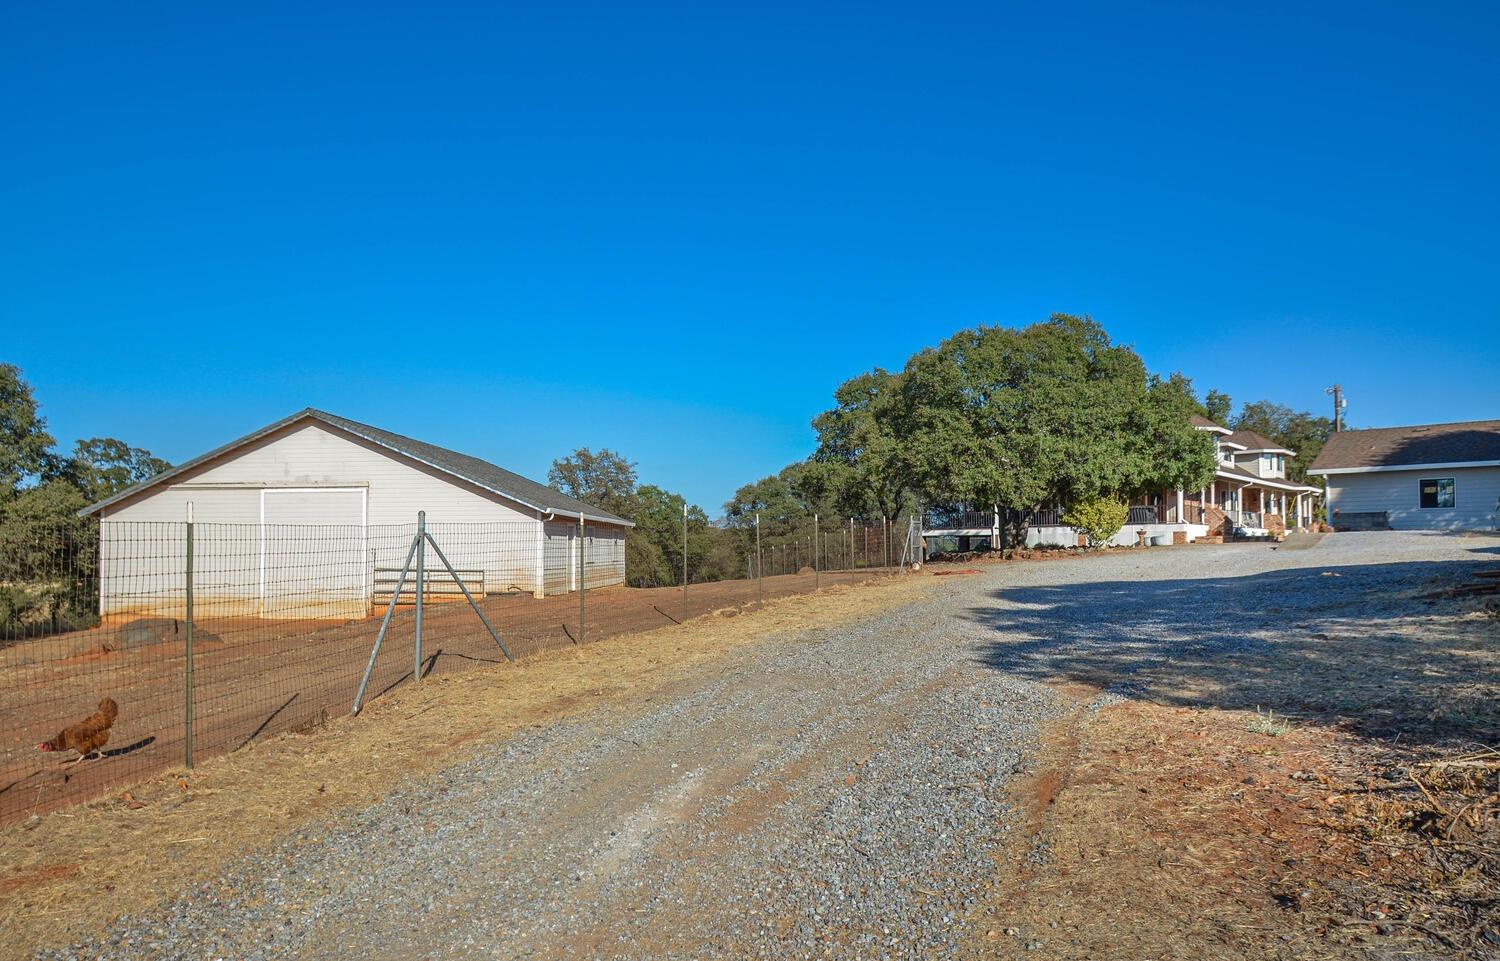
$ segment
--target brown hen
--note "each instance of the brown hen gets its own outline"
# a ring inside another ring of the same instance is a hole
[[[118,704],[111,698],[105,697],[100,702],[96,711],[86,719],[65,728],[52,738],[39,744],[38,749],[43,752],[60,751],[70,749],[77,751],[79,756],[73,763],[78,763],[91,753],[101,750],[109,740],[110,729],[118,714]]]

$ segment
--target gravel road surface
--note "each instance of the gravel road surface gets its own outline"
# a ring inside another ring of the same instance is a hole
[[[612,709],[520,733],[498,749],[401,788],[371,807],[330,820],[234,863],[217,879],[187,892],[150,917],[123,917],[96,943],[38,952],[40,958],[164,959],[679,958],[946,957],[960,953],[966,911],[979,900],[1012,817],[1003,800],[1006,780],[1024,767],[1042,729],[1070,705],[1035,666],[1081,645],[1136,644],[1150,657],[1174,657],[1173,640],[1132,592],[1132,584],[1155,584],[1151,605],[1173,595],[1160,586],[1183,580],[1180,604],[1199,606],[1221,626],[1220,645],[1261,643],[1258,633],[1293,604],[1368,604],[1434,569],[1401,561],[1494,562],[1496,540],[1377,533],[1333,536],[1308,551],[1237,545],[1117,553],[1104,557],[989,566],[979,575],[952,577],[923,601],[864,622],[779,636],[718,661],[713,672],[625,710]],[[1236,591],[1247,610],[1214,610],[1191,580],[1267,577],[1265,606]],[[1050,592],[1088,596],[1059,615],[1055,634],[1036,612]],[[1013,669],[1007,658],[1027,658],[1027,670]]]

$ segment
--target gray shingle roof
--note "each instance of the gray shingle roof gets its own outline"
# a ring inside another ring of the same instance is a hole
[[[303,419],[318,421],[532,508],[574,517],[581,512],[590,519],[633,526],[631,521],[480,459],[312,408],[307,408],[160,474],[85,509],[81,514],[88,515],[189,471],[204,463]]]
[[[1223,439],[1227,442],[1239,445],[1250,451],[1265,450],[1286,450],[1280,444],[1254,431],[1241,429],[1235,431]]]
[[[1235,464],[1219,463],[1216,468],[1217,475],[1250,481],[1257,485],[1278,489],[1301,490],[1321,492],[1320,488],[1311,485],[1301,484],[1285,478],[1271,478],[1263,477]]]
[[[1334,470],[1417,467],[1425,465],[1500,461],[1500,420],[1478,421],[1341,431],[1333,434],[1321,449],[1310,469],[1313,473]]]

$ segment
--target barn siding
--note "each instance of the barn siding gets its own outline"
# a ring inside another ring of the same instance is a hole
[[[544,592],[547,596],[567,593],[573,589],[575,578],[574,569],[576,565],[573,540],[576,534],[576,523],[560,520],[545,522],[544,531],[545,544],[544,553]]]
[[[585,566],[586,587],[590,589],[617,585],[625,583],[625,529],[617,526],[588,523],[585,528],[586,541]]]
[[[491,593],[515,591],[561,593],[574,589],[577,562],[569,539],[576,535],[576,521],[549,521],[544,534],[535,511],[420,463],[320,424],[294,424],[224,456],[165,486],[105,509],[103,515],[101,608],[107,613],[140,608],[148,598],[172,599],[180,607],[183,587],[181,551],[174,546],[142,544],[143,532],[151,522],[183,522],[188,502],[193,502],[198,536],[195,590],[220,599],[260,597],[261,531],[211,525],[257,525],[262,522],[261,493],[265,489],[307,487],[355,487],[367,490],[369,567],[399,570],[410,546],[418,511],[426,511],[428,527],[455,569],[483,571],[484,590]],[[612,531],[601,558],[589,558],[589,587],[623,582],[623,528],[598,524],[599,532]],[[308,557],[308,579],[323,577],[316,564],[327,563],[327,580],[347,579],[345,551],[330,551],[326,558]],[[161,525],[158,537],[181,539],[181,527]],[[561,530],[565,557],[553,542]],[[430,555],[429,568],[439,570],[441,561]]]
[[[1398,530],[1493,530],[1500,521],[1496,513],[1500,505],[1500,467],[1422,469],[1327,475],[1329,522],[1338,525],[1334,510],[1350,513],[1386,511],[1392,528]],[[1420,509],[1418,485],[1421,479],[1454,477],[1455,505],[1453,509]]]

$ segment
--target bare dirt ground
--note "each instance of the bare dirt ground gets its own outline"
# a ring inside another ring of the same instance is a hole
[[[17,642],[0,651],[0,825],[59,808],[184,763],[185,646],[181,623],[168,620],[150,633],[120,621],[98,629]],[[194,664],[195,760],[235,751],[261,737],[306,729],[349,711],[379,627],[378,615],[353,621],[267,620],[251,617],[216,617],[211,603],[198,609]],[[813,591],[818,586],[858,583],[889,572],[874,570],[798,574],[691,585],[689,590],[609,588],[589,592],[584,612],[587,642],[651,629],[710,614]],[[580,634],[577,593],[537,599],[527,595],[485,597],[480,604],[512,654],[519,658],[575,643]],[[502,664],[504,656],[466,603],[450,599],[427,605],[423,654],[424,677]],[[34,746],[90,712],[105,695],[116,699],[121,711],[103,760],[65,768],[56,755],[39,754]],[[374,698],[411,679],[414,669],[413,609],[400,607],[376,665],[369,691]]]
[[[397,688],[369,717],[263,743],[120,798],[46,816],[0,832],[0,953],[55,958],[872,958],[1398,958],[1495,956],[1496,742],[1500,740],[1500,634],[1483,573],[1500,566],[1500,538],[1334,535],[1303,551],[1253,545],[1126,551],[1065,562],[974,563],[968,575],[917,578],[779,602],[754,611],[542,656],[515,669],[475,672]]]

